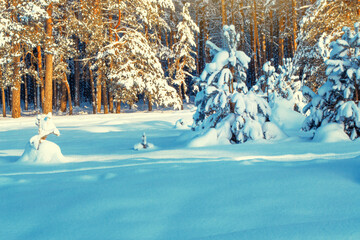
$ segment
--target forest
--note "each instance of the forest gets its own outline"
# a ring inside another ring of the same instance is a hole
[[[154,105],[182,109],[184,101],[188,101],[199,91],[196,81],[212,58],[212,45],[225,47],[222,31],[224,26],[233,25],[239,34],[237,50],[243,51],[251,60],[246,71],[246,82],[248,89],[257,84],[266,73],[265,66],[273,66],[276,72],[286,68],[286,77],[290,87],[297,81],[306,86],[314,92],[326,81],[326,60],[330,58],[330,42],[340,38],[344,26],[352,28],[360,17],[360,0],[316,0],[195,0],[191,1],[169,0],[5,0],[0,2],[0,79],[2,112],[4,117],[10,113],[13,118],[19,118],[24,111],[73,113],[73,108],[85,105],[92,106],[92,113],[121,113],[121,107],[136,109],[137,104],[146,103],[150,112]],[[356,97],[358,102],[359,87],[355,86]]]

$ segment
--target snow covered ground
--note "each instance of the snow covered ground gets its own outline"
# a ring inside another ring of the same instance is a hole
[[[180,118],[191,124],[192,111],[186,110],[176,112],[132,113],[113,115],[54,116],[54,122],[62,134],[58,137],[49,135],[48,139],[59,145],[67,162],[42,165],[17,162],[21,155],[28,140],[37,133],[34,117],[0,120],[0,239],[125,239],[183,240],[195,239],[360,239],[360,141],[351,142],[347,141],[334,143],[312,142],[305,136],[299,138],[294,124],[280,124],[290,137],[279,141],[265,142],[251,142],[239,145],[210,146],[194,148],[188,146],[190,133],[188,128],[175,128],[175,122]],[[134,145],[140,142],[144,131],[148,142],[154,144],[155,148],[139,151],[133,150]]]

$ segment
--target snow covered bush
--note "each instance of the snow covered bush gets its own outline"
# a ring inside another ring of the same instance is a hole
[[[197,110],[193,117],[194,121],[193,130],[199,130],[212,131],[215,127],[218,138],[226,139],[235,143],[243,143],[250,139],[255,140],[264,138],[262,126],[269,118],[271,111],[269,106],[266,100],[249,91],[246,85],[246,73],[250,59],[243,51],[237,51],[237,46],[241,36],[236,33],[234,26],[224,26],[223,31],[225,46],[223,50],[208,40],[207,44],[211,49],[213,56],[212,62],[207,64],[198,81],[201,91],[197,94],[195,102]]]
[[[25,148],[25,150],[19,161],[23,162],[42,163],[50,163],[63,162],[65,158],[64,157],[61,152],[60,147],[56,144],[52,142],[46,140],[47,136],[51,134],[58,136],[61,135],[59,131],[52,120],[52,114],[48,113],[47,115],[38,115],[36,120],[36,124],[38,127],[38,135],[33,136],[29,141]]]
[[[330,54],[330,59],[326,61],[327,68],[326,73],[328,77],[327,82],[319,88],[317,95],[308,88],[304,88],[304,93],[311,97],[312,101],[303,110],[311,113],[304,123],[303,129],[306,131],[312,130],[331,122],[336,123],[343,124],[345,133],[353,140],[359,136],[360,132],[359,84],[360,78],[360,30],[359,32],[360,23],[356,23],[354,31],[347,27],[342,28],[344,33],[341,39],[332,42],[330,46],[332,50]]]
[[[293,110],[300,112],[305,105],[305,98],[304,98],[301,90],[302,84],[297,75],[294,75],[295,69],[292,59],[288,58],[283,60],[284,65],[278,67],[277,72],[271,61],[267,62],[263,65],[263,69],[264,75],[261,76],[251,90],[252,91],[267,98],[270,106],[274,107],[276,103],[280,100],[285,99],[290,102],[293,106]]]

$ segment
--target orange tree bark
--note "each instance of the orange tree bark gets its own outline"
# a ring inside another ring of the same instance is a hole
[[[45,56],[45,68],[46,66],[45,75],[45,99],[44,103],[43,112],[45,114],[52,112],[52,101],[53,80],[52,82],[53,74],[53,55],[50,53],[46,53]],[[53,24],[52,17],[52,7],[53,9],[52,3],[47,7],[47,12],[50,17],[46,20],[46,36],[47,38],[46,43],[49,48],[50,43],[51,45],[52,33]]]

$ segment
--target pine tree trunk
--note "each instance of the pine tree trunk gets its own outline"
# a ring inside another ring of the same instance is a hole
[[[257,9],[256,0],[253,0],[253,20],[254,28],[253,27],[254,34],[254,54],[258,56],[257,61],[254,61],[254,64],[258,64],[259,65],[255,68],[258,69],[257,67],[261,68],[262,65],[261,58],[260,40],[259,37],[258,24]],[[255,81],[257,78],[257,72],[255,72]]]
[[[74,98],[74,105],[76,106],[80,106],[80,68],[80,63],[79,61],[75,61],[74,64],[74,75],[75,81]],[[78,37],[75,37],[75,39],[76,49],[81,50],[79,49],[80,41]]]
[[[69,107],[69,114],[72,115],[73,113],[72,101],[71,96],[70,86],[69,85],[66,73],[63,73],[63,82],[65,85],[67,90],[67,94]]]
[[[92,70],[89,67],[90,82],[91,88],[92,104],[93,110],[93,114],[96,114],[97,113],[96,102],[96,95],[94,83],[93,74]]]
[[[182,87],[183,83],[181,83],[178,88],[178,93],[181,105],[181,110],[183,110],[184,109],[183,104],[183,98],[184,100],[183,95]]]
[[[222,21],[222,26],[228,25],[227,24],[227,19],[226,4],[226,0],[221,0],[221,5]]]
[[[28,108],[28,88],[27,77],[25,74],[24,79],[24,92],[25,96],[23,97],[25,97],[24,102],[24,108],[27,112]]]
[[[65,82],[64,79],[61,85],[61,93],[60,110],[62,112],[66,112],[67,104],[67,91]]]
[[[109,113],[109,109],[108,105],[109,101],[108,100],[107,89],[107,85],[105,81],[104,82],[102,87],[103,93],[102,92],[103,98],[103,102],[104,110],[104,114],[108,114]]]
[[[150,93],[148,95],[148,111],[152,111],[153,110],[152,105],[152,97]]]
[[[45,94],[44,85],[44,81],[42,73],[42,60],[41,47],[39,46],[37,46],[37,57],[38,67],[38,71],[40,82],[40,89],[41,87],[40,95],[40,99],[39,108],[40,106],[43,107],[44,105]]]
[[[114,98],[112,94],[111,95],[110,91],[108,91],[109,97],[109,111],[110,113],[114,113]]]
[[[53,80],[53,108],[56,112],[57,108],[57,89],[56,82],[57,81]]]
[[[5,92],[4,87],[1,87],[2,93],[2,105],[3,117],[6,117],[6,105],[5,96]]]
[[[116,113],[121,113],[121,101],[117,101],[116,104]]]
[[[274,35],[273,16],[273,10],[270,10],[269,14],[270,22],[270,33],[269,50],[269,58],[272,59],[273,59],[273,43]]]
[[[96,94],[97,113],[101,113],[102,94],[102,90],[101,77],[102,77],[100,73],[97,79]]]
[[[21,117],[21,89],[20,71],[20,66],[19,68],[20,62],[20,56],[16,56],[15,58],[14,56],[14,66],[15,64],[14,73],[14,77],[15,83],[13,87],[12,88],[12,97],[11,106],[12,116],[13,118],[17,118]],[[20,49],[20,48],[19,44],[16,44],[14,53],[17,54]]]
[[[297,37],[297,9],[296,11],[297,5],[296,0],[292,0],[292,25],[293,34],[292,39],[293,37],[293,41],[292,46],[293,44],[292,52],[292,56],[294,56],[297,49],[297,41],[296,43]]]
[[[235,27],[235,12],[234,14],[235,9],[234,4],[234,0],[231,0],[230,4],[231,8],[231,25],[234,25]]]
[[[280,17],[279,26],[279,58],[279,65],[283,65],[284,53],[284,39],[285,21],[285,17],[283,16]]]
[[[53,72],[53,55],[49,53],[46,53],[45,56],[46,71],[45,72],[45,100],[43,108],[43,113],[46,114],[50,112],[52,112],[53,84],[52,78]],[[52,40],[52,29],[53,25],[52,18],[52,3],[47,7],[47,12],[50,17],[46,20],[46,29],[47,43],[46,41],[48,48],[51,44]]]
[[[244,7],[244,0],[241,0],[239,4],[241,16],[242,18],[242,23],[240,25],[241,38],[240,39],[240,49],[244,49],[245,47],[245,15],[243,7]]]

